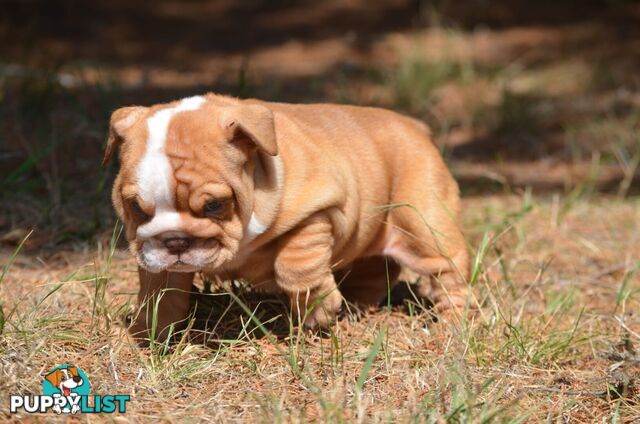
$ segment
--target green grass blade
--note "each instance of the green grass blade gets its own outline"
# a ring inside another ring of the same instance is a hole
[[[358,378],[356,384],[356,392],[361,393],[364,385],[372,366],[374,361],[378,354],[383,339],[386,332],[386,328],[380,330],[370,349],[366,359],[361,370]]]
[[[12,254],[8,261],[3,268],[2,273],[1,275],[0,273],[0,284],[2,283],[8,271],[14,262],[17,256],[21,250],[27,240],[31,235],[34,231],[32,229],[22,240]]]

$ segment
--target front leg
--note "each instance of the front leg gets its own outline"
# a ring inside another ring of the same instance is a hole
[[[275,265],[276,284],[290,297],[292,310],[303,319],[305,327],[312,328],[317,327],[326,328],[334,321],[336,314],[340,311],[342,296],[336,285],[331,268],[331,262],[333,243],[332,227],[328,219],[320,216],[314,216],[286,235],[279,244]]]
[[[190,306],[190,293],[195,273],[184,273],[168,272],[152,273],[139,267],[140,290],[138,297],[138,303],[139,309],[138,314],[130,330],[132,335],[138,340],[140,344],[144,344],[153,337],[156,340],[164,340],[168,335],[171,324],[175,324],[174,328],[181,328],[186,322]],[[157,303],[157,319],[154,327],[154,310]]]

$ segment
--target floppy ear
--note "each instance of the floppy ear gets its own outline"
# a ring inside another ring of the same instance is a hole
[[[264,106],[260,105],[240,105],[229,107],[221,116],[221,126],[225,129],[232,130],[235,136],[244,135],[261,150],[270,155],[274,156],[278,154],[273,114],[271,110]]]
[[[56,369],[56,370],[45,376],[45,379],[51,383],[54,387],[58,387],[62,380],[62,372],[60,369]]]
[[[73,376],[79,376],[77,367],[68,367],[67,369],[69,373]]]
[[[113,154],[117,148],[123,141],[123,134],[139,119],[146,108],[141,106],[131,106],[118,109],[112,113],[110,121],[108,137],[102,164],[103,166],[109,163]]]

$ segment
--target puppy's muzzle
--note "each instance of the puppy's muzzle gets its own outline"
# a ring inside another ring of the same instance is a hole
[[[170,253],[174,255],[178,255],[183,253],[188,250],[194,241],[192,237],[183,236],[177,237],[173,236],[173,237],[164,238],[163,242],[165,246]]]

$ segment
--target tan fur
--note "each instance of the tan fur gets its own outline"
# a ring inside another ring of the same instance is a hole
[[[373,108],[326,104],[300,105],[234,99],[209,93],[206,103],[198,110],[179,113],[172,118],[167,135],[166,153],[174,170],[176,205],[188,233],[204,243],[213,240],[219,244],[219,258],[205,272],[224,278],[245,278],[260,288],[282,290],[290,296],[294,311],[317,305],[307,316],[306,325],[330,325],[343,300],[333,273],[340,271],[345,274],[344,291],[357,300],[360,296],[370,302],[380,301],[387,292],[385,268],[379,267],[381,255],[385,255],[422,277],[418,289],[421,295],[431,295],[439,312],[463,306],[467,299],[468,256],[459,226],[459,195],[457,185],[447,169],[424,124],[391,111]],[[134,254],[140,254],[135,222],[125,205],[126,199],[137,196],[133,173],[144,152],[147,134],[145,119],[168,104],[113,113],[112,133],[120,121],[135,122],[117,133],[121,143],[121,167],[113,189],[114,206],[127,226],[127,236]],[[224,220],[212,220],[198,215],[206,200],[213,197],[233,198],[233,208]],[[252,240],[245,239],[245,231],[252,213],[269,229]],[[382,272],[348,272],[355,260],[370,257]],[[163,324],[183,320],[187,312],[184,307],[163,309]],[[282,185],[276,185],[278,160],[284,169]],[[188,289],[192,275],[180,277],[182,289]],[[390,278],[394,284],[400,270],[394,263]],[[153,214],[153,205],[141,205],[147,213]],[[142,291],[155,292],[144,281]],[[164,276],[163,285],[170,279],[171,271]],[[141,302],[153,295],[141,293]]]

